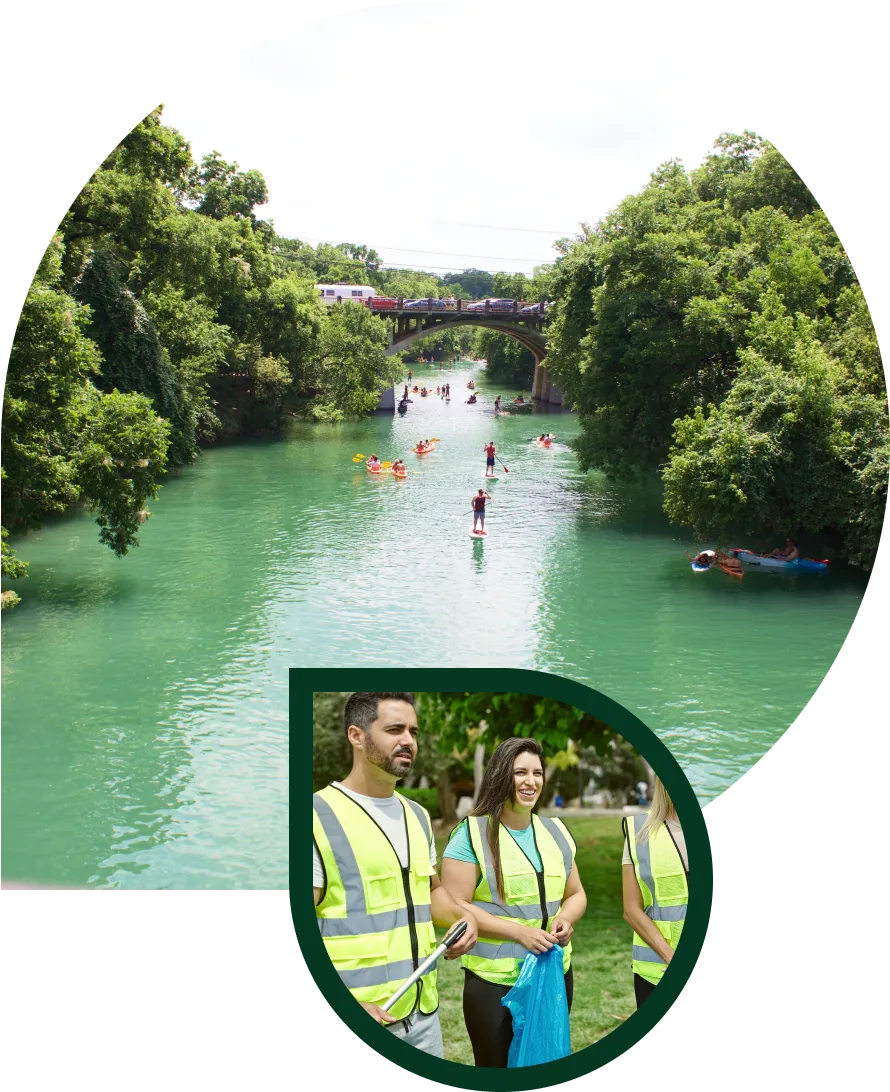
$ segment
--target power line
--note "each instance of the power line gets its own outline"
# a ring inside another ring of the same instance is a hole
[[[463,252],[449,252],[431,251],[414,248],[401,248],[383,245],[375,245],[372,249],[379,252],[384,250],[422,254],[430,254],[440,256],[455,256],[473,258],[485,260],[497,260],[518,261],[545,264],[542,259],[532,259],[525,257],[514,257],[490,255],[467,254]],[[314,240],[316,245],[324,244],[334,246],[341,245],[329,242],[329,240]],[[312,242],[307,237],[303,241]]]
[[[384,263],[379,267],[381,271],[396,272],[424,272],[434,269],[443,269],[455,272],[480,272],[492,274],[503,273],[510,276],[519,275],[522,271],[516,271],[481,269],[469,269],[456,266],[424,265],[392,265]],[[335,260],[333,264],[354,264],[367,270],[367,263],[362,260],[342,255]],[[545,265],[554,263],[540,263]]]

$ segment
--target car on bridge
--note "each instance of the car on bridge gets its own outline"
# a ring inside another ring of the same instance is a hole
[[[503,298],[491,298],[486,300],[477,301],[467,304],[465,310],[474,312],[485,311],[496,311],[501,312],[508,311],[512,311],[514,306],[514,300]]]
[[[523,306],[519,309],[519,313],[523,314],[538,313],[546,313],[549,307],[549,303],[534,303]]]
[[[375,296],[371,298],[370,305],[372,310],[392,310],[398,308],[398,299],[394,298]]]
[[[457,302],[455,298],[423,298],[417,299],[405,300],[404,309],[433,310],[456,310],[457,306]]]

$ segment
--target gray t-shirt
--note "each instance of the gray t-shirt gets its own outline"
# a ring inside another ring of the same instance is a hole
[[[688,871],[688,858],[684,834],[677,818],[668,819],[666,824],[673,837],[685,869]],[[633,862],[627,840],[625,837],[624,844],[622,864],[633,864]]]
[[[357,793],[334,781],[333,786],[348,795],[367,811],[378,824],[395,849],[403,868],[408,866],[408,847],[403,807],[400,801],[395,795],[385,798],[371,797]],[[313,843],[313,888],[322,888],[324,884],[324,869],[317,847]],[[430,851],[431,865],[435,868],[437,860],[435,843],[431,840]]]

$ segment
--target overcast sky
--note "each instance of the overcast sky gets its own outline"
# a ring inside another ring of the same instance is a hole
[[[209,83],[204,61],[197,62],[195,83],[185,82],[166,96],[165,120],[189,138],[196,159],[212,149],[265,175],[272,198],[261,214],[274,220],[279,233],[316,242],[352,241],[376,247],[389,264],[421,265],[442,273],[468,266],[530,272],[534,265],[554,259],[553,239],[576,231],[580,221],[595,222],[627,193],[639,190],[657,164],[675,155],[696,166],[721,130],[756,127],[754,119],[710,97],[701,61],[690,67],[678,46],[637,48],[565,13],[543,19],[454,2],[411,6],[396,5],[339,15],[276,37],[241,54]]]

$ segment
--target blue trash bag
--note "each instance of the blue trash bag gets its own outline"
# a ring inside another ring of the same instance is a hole
[[[517,982],[502,999],[501,1003],[511,1012],[514,1036],[508,1053],[508,1068],[542,1064],[570,1055],[571,1051],[569,1015],[563,970],[563,950],[555,945],[549,952],[541,955],[530,954],[524,959]]]

